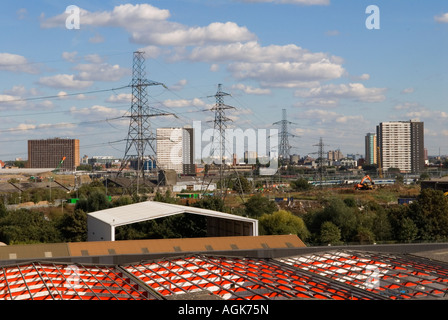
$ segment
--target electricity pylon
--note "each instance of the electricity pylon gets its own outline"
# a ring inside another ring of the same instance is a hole
[[[280,135],[279,154],[279,158],[283,160],[283,161],[288,160],[289,160],[290,156],[290,152],[291,146],[289,143],[289,136],[294,137],[294,135],[290,134],[288,131],[288,124],[292,124],[294,123],[287,120],[286,109],[282,109],[282,120],[274,123],[272,124],[276,125],[280,125]]]
[[[151,128],[150,118],[155,116],[166,115],[161,113],[156,114],[152,113],[148,104],[148,97],[147,88],[150,86],[161,85],[165,87],[164,84],[146,79],[146,73],[144,52],[136,51],[133,56],[133,67],[131,87],[132,87],[132,98],[129,119],[130,119],[125,152],[118,175],[127,166],[129,162],[133,161],[137,173],[137,177],[144,177],[144,163],[145,159],[150,159],[153,164],[156,159],[156,154],[154,146],[155,136]]]
[[[226,147],[225,138],[225,130],[227,127],[227,122],[232,121],[225,116],[225,111],[229,109],[234,109],[234,107],[224,104],[224,97],[231,95],[222,91],[222,84],[218,84],[218,90],[214,96],[216,100],[216,104],[211,110],[215,112],[214,124],[213,147],[211,148],[210,155],[214,159],[215,164],[219,166],[219,179],[220,183],[221,197],[224,195],[222,191],[225,186],[223,184],[223,176],[225,163],[224,156],[224,151]],[[216,158],[216,151],[218,151],[218,154]]]
[[[318,173],[319,177],[320,187],[323,187],[324,166],[324,145],[322,137],[321,137],[319,141],[319,144],[313,146],[318,146]]]

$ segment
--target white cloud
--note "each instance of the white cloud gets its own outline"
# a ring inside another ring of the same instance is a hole
[[[210,71],[212,72],[216,72],[220,70],[219,64],[212,64],[210,67]]]
[[[105,40],[103,36],[98,34],[96,34],[96,35],[90,38],[89,37],[89,42],[92,43],[96,44],[97,43],[103,43]]]
[[[53,109],[54,107],[54,103],[52,101],[48,100],[44,100],[42,101],[37,103],[36,106],[39,109],[46,109],[44,110]]]
[[[343,61],[340,57],[333,56],[323,52],[312,52],[294,44],[261,46],[258,42],[256,35],[247,28],[231,21],[223,22],[213,22],[204,26],[190,26],[168,20],[171,12],[146,4],[137,5],[127,4],[117,6],[111,11],[92,12],[82,9],[80,20],[83,25],[121,27],[129,33],[131,41],[144,44],[143,50],[151,57],[157,57],[163,54],[168,61],[173,62],[184,60],[198,62],[207,62],[211,64],[210,71],[218,71],[221,63],[225,63],[227,70],[238,80],[254,79],[263,87],[298,88],[307,88],[320,85],[320,81],[335,80],[347,74],[342,65]],[[63,14],[42,20],[40,25],[44,28],[64,27],[67,14]],[[328,0],[279,0],[278,3],[290,3],[306,5],[330,4]],[[79,79],[93,79],[79,75]]]
[[[139,50],[140,51],[144,52],[144,55],[145,59],[158,58],[163,52],[163,50],[158,46],[149,45]]]
[[[228,69],[235,78],[242,80],[247,79],[251,79],[259,81],[263,86],[280,87],[305,87],[316,86],[321,81],[336,79],[344,75],[345,71],[341,64],[343,59],[320,52],[314,53],[293,44],[281,46],[277,45],[263,46],[254,41],[245,43],[238,42],[224,45],[213,45],[194,48],[189,55],[182,57],[191,61],[216,62],[229,62]]]
[[[190,100],[188,99],[180,99],[176,100],[168,99],[163,102],[163,105],[167,107],[175,108],[188,107],[196,106],[197,107],[203,107],[207,105],[202,100],[198,98],[195,98]]]
[[[445,14],[441,14],[434,17],[434,20],[439,23],[448,23],[448,13],[443,13]]]
[[[420,104],[415,102],[403,102],[405,103],[400,103],[395,105],[394,108],[396,110],[407,110],[411,109],[413,110],[417,109],[421,109],[424,107]]]
[[[272,63],[270,62],[256,63],[236,62],[229,65],[229,69],[235,78],[240,79],[250,79],[259,80],[264,86],[299,87],[308,86],[309,81],[322,81],[336,79],[343,75],[344,70],[340,65],[334,64],[327,60],[311,63],[297,62],[282,62]]]
[[[76,80],[74,75],[64,74],[56,74],[58,75],[43,77],[38,80],[38,83],[42,85],[54,88],[69,89],[83,89],[88,87],[92,85],[93,81]]]
[[[339,105],[339,103],[338,99],[331,99],[317,98],[315,99],[310,99],[306,101],[296,103],[295,105],[296,107],[315,108],[326,108],[335,107]]]
[[[187,85],[187,81],[186,79],[182,79],[180,80],[176,83],[173,85],[169,86],[170,91],[171,90],[178,91],[185,87]]]
[[[97,64],[99,63],[92,63],[88,64],[79,64],[73,69],[79,71],[79,73],[76,77],[76,79],[84,81],[117,81],[131,74],[130,70],[126,68],[121,68],[118,64],[112,65],[105,63]]]
[[[85,56],[84,55],[84,59],[88,62],[95,64],[100,64],[104,62],[104,58],[97,54],[90,54]]]
[[[415,91],[415,89],[413,88],[406,88],[402,90],[401,93],[403,94],[407,94],[414,93]]]
[[[16,85],[12,88],[4,91],[4,92],[9,95],[19,96],[23,96],[27,94],[28,92],[28,90],[24,87],[26,86],[20,85]]]
[[[4,95],[0,95],[0,109],[5,110],[3,109],[12,107],[17,108],[24,107],[26,104],[26,102],[22,100],[21,99],[19,96],[8,95],[2,94]]]
[[[334,111],[331,111],[319,109],[311,109],[301,113],[301,118],[310,120],[314,123],[321,125],[326,124],[324,125],[329,126],[334,125],[332,126],[338,127],[342,124],[348,124],[346,123],[355,124],[358,126],[367,124],[367,122],[362,115],[346,115],[340,114]]]
[[[117,95],[111,95],[108,99],[107,97],[106,102],[115,103],[131,103],[132,99],[132,94],[122,93]]]
[[[185,46],[203,44],[207,42],[214,42],[216,43],[252,40],[256,37],[244,27],[239,26],[233,22],[215,22],[203,27],[197,26],[191,27],[168,21],[170,14],[168,10],[160,9],[148,4],[125,4],[114,7],[113,11],[92,12],[82,9],[80,11],[80,20],[83,25],[121,27],[129,32],[133,42],[151,45]],[[57,16],[46,19],[43,17],[41,24],[41,28],[48,28],[65,27],[65,21],[68,15],[64,13]]]
[[[255,63],[269,62],[298,61],[309,63],[318,62],[324,59],[328,59],[335,63],[342,63],[341,59],[337,57],[331,57],[324,53],[313,53],[294,44],[282,45],[271,45],[263,47],[258,42],[254,41],[245,42],[235,41],[234,43],[219,45],[211,45],[194,48],[187,57],[182,57],[192,61],[209,62],[216,62],[235,61]]]
[[[431,120],[433,121],[437,120],[438,121],[443,120],[445,121],[448,117],[448,113],[444,111],[431,110],[427,109],[421,109],[423,110],[415,111],[411,111],[407,113],[406,112],[406,117],[416,120],[422,121],[425,119]]]
[[[17,17],[20,21],[21,20],[25,19],[28,13],[26,8],[22,8],[18,10],[17,9],[16,15],[17,13]]]
[[[76,126],[75,124],[71,123],[61,122],[63,123],[47,124],[41,124],[37,125],[35,124],[23,123],[18,125],[14,128],[11,128],[6,131],[16,132],[20,133],[21,132],[26,132],[32,130],[49,129],[62,128],[67,129],[71,128],[75,128]]]
[[[62,54],[62,58],[67,61],[70,62],[76,62],[77,58],[78,60],[77,55],[78,54],[75,50],[74,52],[63,52]]]
[[[232,89],[235,89],[240,90],[247,94],[262,95],[270,94],[271,93],[271,89],[255,88],[250,86],[246,86],[246,85],[239,83],[241,84],[236,84],[232,86]]]
[[[384,94],[386,90],[385,88],[366,88],[363,84],[357,83],[351,83],[347,84],[331,84],[314,88],[307,90],[296,91],[296,95],[300,97],[307,98],[329,98],[350,99],[354,99],[359,101],[368,102],[380,102],[385,100],[386,98]]]
[[[74,107],[70,108],[70,113],[74,116],[83,119],[89,118],[89,120],[102,119],[100,120],[120,117],[127,111],[114,109],[99,105],[95,105],[91,107],[82,108],[78,108]]]
[[[6,53],[0,53],[0,71],[21,72],[32,74],[36,74],[40,72],[37,64],[32,63],[22,56],[16,54]]]
[[[91,12],[80,8],[80,18],[82,24],[96,26],[107,26],[122,27],[140,29],[149,22],[159,22],[167,19],[170,15],[168,10],[159,9],[148,4],[139,4],[135,5],[129,4],[125,4],[114,7],[113,11]],[[65,28],[65,22],[68,15],[65,12],[57,16],[46,19],[42,15],[41,28],[56,28],[58,27]]]
[[[165,23],[165,28],[159,28],[155,31],[147,30],[144,32],[133,32],[132,37],[133,41],[140,43],[167,46],[185,46],[202,45],[208,43],[219,43],[239,41],[246,41],[255,39],[255,36],[245,27],[241,27],[233,22],[227,22],[223,23],[219,22],[214,22],[204,27],[189,27],[174,23]]]

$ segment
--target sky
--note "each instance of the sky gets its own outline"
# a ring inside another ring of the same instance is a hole
[[[226,111],[229,128],[259,130],[281,129],[273,123],[282,120],[282,109],[286,110],[289,127],[290,154],[316,155],[321,137],[326,151],[339,149],[343,154],[364,154],[364,138],[367,133],[374,132],[379,122],[416,120],[425,122],[425,145],[430,155],[448,154],[448,112],[447,108],[448,94],[448,2],[443,0],[356,0],[172,0],[139,2],[111,0],[31,1],[20,0],[1,2],[0,81],[0,160],[27,159],[27,139],[65,138],[80,139],[80,155],[124,157],[131,103],[132,60],[134,51],[145,51],[145,66],[148,79],[165,85],[147,87],[150,110],[177,115],[152,117],[151,128],[192,126],[194,121],[201,121],[202,128],[213,127],[215,96],[219,83],[227,94],[225,104],[234,107]],[[66,11],[69,6],[79,7],[79,20],[76,11]]]

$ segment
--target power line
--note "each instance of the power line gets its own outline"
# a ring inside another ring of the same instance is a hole
[[[62,98],[72,96],[91,94],[98,93],[107,92],[112,91],[119,90],[130,87],[130,85],[125,85],[127,86],[123,86],[116,88],[105,89],[88,91],[82,92],[72,93],[68,93],[53,95],[36,97],[24,98],[5,100],[0,100],[0,103],[5,103],[22,102],[40,100],[46,99],[45,100],[58,98]]]

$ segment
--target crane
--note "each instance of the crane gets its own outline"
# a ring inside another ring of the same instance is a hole
[[[374,183],[372,179],[371,179],[369,175],[365,175],[367,176],[364,176],[360,182],[360,183],[355,184],[354,189],[357,190],[372,190],[374,187]],[[366,180],[370,181],[370,183],[369,184]]]
[[[52,169],[53,174],[54,172],[58,172],[60,169],[60,168],[65,160],[66,159],[65,155],[60,161],[57,167],[53,170]]]

